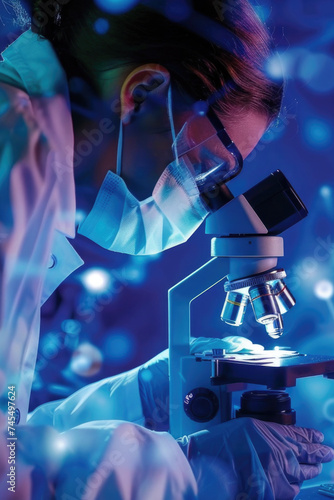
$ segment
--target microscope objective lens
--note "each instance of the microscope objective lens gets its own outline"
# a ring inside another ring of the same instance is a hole
[[[256,320],[260,323],[266,325],[269,323],[271,323],[277,319],[279,315],[279,309],[273,289],[270,284],[260,284],[260,285],[251,287],[249,290],[249,294],[253,309]]]

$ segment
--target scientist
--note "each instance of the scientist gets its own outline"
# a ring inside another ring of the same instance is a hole
[[[268,35],[246,0],[177,2],[144,1],[121,13],[113,11],[120,2],[93,0],[37,0],[32,2],[32,27],[5,50],[0,68],[0,268],[1,286],[0,305],[1,411],[2,439],[0,443],[0,498],[82,500],[178,500],[203,498],[212,493],[222,499],[290,500],[296,496],[303,481],[319,474],[322,462],[333,460],[333,449],[321,444],[324,436],[316,430],[286,427],[245,418],[225,423],[207,432],[181,437],[179,444],[156,423],[152,432],[144,424],[153,421],[158,400],[168,401],[167,352],[133,371],[87,386],[65,400],[41,406],[26,420],[38,343],[41,306],[62,281],[83,263],[67,239],[75,237],[75,186],[90,185],[97,193],[77,231],[108,250],[138,255],[154,254],[186,241],[206,217],[214,200],[201,197],[194,178],[196,162],[187,163],[179,152],[196,147],[210,137],[213,141],[209,156],[214,159],[228,144],[220,139],[208,117],[214,113],[233,141],[239,164],[250,153],[280,109],[281,87],[269,81],[261,70],[268,53]],[[8,416],[15,417],[15,464],[8,465]],[[8,411],[8,392],[15,395],[15,410]],[[91,145],[89,152],[82,147],[88,136]]]

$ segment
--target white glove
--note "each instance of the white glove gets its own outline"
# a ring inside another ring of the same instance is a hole
[[[334,459],[334,450],[327,446],[320,444],[324,438],[321,432],[316,430],[267,422],[249,418],[239,418],[213,427],[207,430],[192,434],[187,438],[183,438],[182,444],[187,446],[187,455],[198,483],[199,493],[199,500],[213,498],[224,500],[292,500],[297,495],[304,480],[316,477],[321,471],[321,464]]]
[[[258,353],[263,351],[264,347],[260,345],[254,343],[250,340],[244,337],[238,336],[229,336],[221,339],[219,338],[207,338],[205,337],[191,338],[190,346],[190,350],[191,354],[208,352],[214,349],[225,349],[227,354],[232,353],[238,353],[242,354],[249,353]]]

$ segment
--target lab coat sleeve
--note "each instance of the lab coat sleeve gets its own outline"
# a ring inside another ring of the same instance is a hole
[[[37,352],[39,336],[40,310],[43,293],[44,283],[56,231],[68,236],[74,237],[75,200],[73,172],[71,168],[71,157],[64,154],[68,149],[73,152],[73,135],[71,118],[66,97],[61,95],[31,98],[23,91],[5,84],[0,84],[0,364],[4,377],[0,388],[2,409],[7,407],[7,386],[15,386],[16,400],[16,407],[20,414],[21,423],[25,423]]]
[[[86,423],[62,433],[58,433],[50,427],[21,426],[18,431],[18,453],[23,472],[19,480],[25,479],[26,492],[22,497],[8,492],[0,479],[0,492],[2,500],[38,500],[119,500],[193,500],[197,498],[197,483],[187,459],[174,439],[167,433],[159,433],[151,431],[132,423],[119,421],[100,421]]]
[[[57,430],[62,431],[89,421],[111,419],[119,419],[134,422],[154,430],[164,431],[169,429],[169,382],[168,367],[169,351],[167,349],[139,367],[127,372],[87,385],[64,400],[45,404],[38,407],[29,417],[28,423],[32,425],[53,425]],[[201,352],[207,349],[220,348],[233,352],[252,348],[252,342],[247,339],[235,336],[222,339],[208,338],[191,338],[190,353]]]
[[[77,391],[64,400],[57,401],[46,403],[36,408],[28,417],[28,424],[33,426],[40,425],[48,425],[52,426],[59,431],[64,431],[84,423],[97,420],[123,420],[143,425],[145,421],[139,392],[138,375],[139,367],[127,372],[92,383]]]
[[[90,421],[111,419],[123,420],[136,423],[158,431],[169,430],[169,388],[168,365],[168,350],[165,350],[144,364],[127,372],[110,377],[85,386],[64,400],[44,404],[36,408],[28,417],[28,425],[51,425],[60,432]]]

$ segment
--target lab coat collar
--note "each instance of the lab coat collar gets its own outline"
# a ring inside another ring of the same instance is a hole
[[[42,129],[48,130],[49,141],[54,142],[55,165],[57,159],[58,151],[62,152],[62,144],[65,144],[72,134],[72,125],[70,113],[68,90],[66,75],[60,63],[50,42],[41,38],[29,29],[16,39],[2,54],[3,60],[0,64],[0,80],[5,80],[13,86],[21,89],[33,99],[36,116]],[[59,190],[65,195],[60,205],[63,209],[59,211],[65,214],[65,220],[58,221],[58,229],[55,233],[49,267],[44,284],[42,298],[42,305],[51,294],[65,278],[84,263],[68,241],[66,236],[73,238],[75,234],[74,224],[75,210],[75,203],[74,184],[72,166],[69,159],[72,153],[68,151],[65,161],[60,157],[59,166],[68,162],[68,166],[58,178],[58,181],[64,184],[64,189]],[[46,113],[43,108],[55,106],[58,110],[58,103],[48,98],[57,96],[56,101],[63,95],[68,107],[66,125],[62,123],[63,132],[54,124],[57,113],[52,112]],[[41,100],[37,98],[47,98]]]
[[[4,62],[0,65],[2,73],[6,74],[6,67],[8,68],[7,75],[13,79],[17,74],[21,81],[11,82],[26,91],[31,97],[50,97],[57,94],[68,95],[68,89],[66,75],[50,42],[40,37],[29,29],[16,39],[2,54]]]

